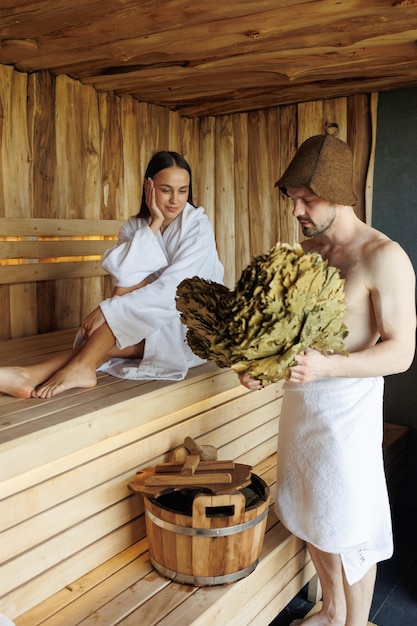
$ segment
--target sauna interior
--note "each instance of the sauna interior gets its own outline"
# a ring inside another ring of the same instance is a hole
[[[340,137],[353,148],[357,216],[400,242],[417,268],[415,147],[417,143],[417,6],[416,0],[306,1],[295,0],[197,4],[186,0],[54,0],[1,0],[0,15],[0,364],[33,364],[71,346],[82,319],[111,293],[110,277],[100,267],[101,254],[114,242],[121,224],[138,212],[146,163],[158,149],[181,152],[192,166],[194,202],[204,207],[213,227],[227,285],[232,290],[243,269],[277,242],[297,243],[302,237],[289,200],[274,185],[298,147],[309,136],[322,133],[328,123],[337,122]],[[179,584],[156,573],[149,560],[143,499],[127,488],[138,471],[167,461],[188,436],[202,446],[216,446],[219,458],[249,464],[268,486],[273,504],[282,383],[275,383],[256,394],[241,386],[234,372],[209,363],[191,370],[183,381],[128,381],[100,374],[96,388],[72,390],[44,401],[0,396],[0,612],[17,626],[136,625],[268,625],[303,588],[319,600],[314,568],[303,543],[285,529],[270,506],[262,551],[255,571],[233,584],[207,587]],[[385,378],[385,464],[392,505],[412,514],[417,508],[417,429],[416,364],[406,373]]]

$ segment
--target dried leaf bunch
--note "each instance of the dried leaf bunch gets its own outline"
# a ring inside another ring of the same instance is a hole
[[[196,277],[183,280],[177,288],[176,305],[181,314],[181,321],[187,325],[187,341],[193,352],[202,358],[213,361],[220,367],[230,367],[240,374],[246,372],[265,383],[277,381],[289,375],[289,367],[295,363],[295,356],[309,346],[325,354],[336,352],[346,354],[344,340],[348,331],[343,322],[344,312],[344,282],[338,270],[330,265],[317,253],[304,253],[299,243],[293,246],[278,243],[268,253],[256,256],[248,267],[243,271],[234,291],[230,291],[225,286]]]

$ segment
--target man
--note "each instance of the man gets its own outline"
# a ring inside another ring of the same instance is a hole
[[[276,185],[293,200],[293,215],[299,220],[305,239],[301,244],[306,252],[317,251],[333,266],[338,267],[345,282],[345,322],[349,333],[345,343],[350,355],[333,354],[326,356],[310,348],[297,356],[289,380],[285,381],[278,447],[277,514],[292,533],[306,541],[322,586],[323,604],[321,611],[296,623],[311,626],[363,626],[367,624],[375,583],[376,563],[393,555],[391,521],[382,457],[382,410],[383,376],[405,371],[411,365],[415,349],[416,312],[415,307],[415,275],[409,258],[400,246],[359,219],[352,208],[357,201],[352,189],[353,160],[350,148],[327,129],[326,134],[311,137],[305,141]],[[240,381],[250,389],[261,389],[260,382],[241,374]]]

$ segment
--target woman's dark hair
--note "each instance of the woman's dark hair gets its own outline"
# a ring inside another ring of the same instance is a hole
[[[192,196],[192,174],[190,166],[183,156],[176,152],[170,151],[159,151],[153,155],[148,164],[145,174],[145,179],[149,178],[153,178],[156,174],[164,169],[175,166],[185,169],[189,174],[190,179],[188,201],[192,205],[194,206]],[[136,217],[140,218],[146,218],[150,217],[150,211],[146,203],[145,194],[143,190],[140,210]]]

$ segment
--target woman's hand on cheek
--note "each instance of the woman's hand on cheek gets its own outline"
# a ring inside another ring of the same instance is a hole
[[[148,207],[152,217],[152,221],[157,221],[162,223],[164,217],[156,202],[156,196],[154,183],[151,177],[144,181],[144,186],[146,203]]]

